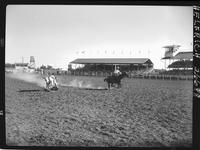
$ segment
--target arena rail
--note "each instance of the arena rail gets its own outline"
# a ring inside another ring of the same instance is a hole
[[[129,78],[147,79],[163,80],[193,80],[193,75],[158,75],[160,74],[156,75],[133,75],[129,74]],[[69,75],[80,76],[92,76],[101,77],[105,77],[112,74],[111,72],[104,72],[98,71],[100,72],[90,71],[86,72],[82,71],[75,71]]]

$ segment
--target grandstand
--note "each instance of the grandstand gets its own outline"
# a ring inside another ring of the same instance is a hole
[[[174,68],[172,69],[177,68],[192,68],[193,64],[192,65],[192,61],[188,60],[179,60],[181,61],[176,61],[169,65],[168,68]]]
[[[165,61],[165,69],[155,69],[154,70],[152,61],[148,58],[82,58],[76,59],[68,64],[68,73],[72,75],[97,76],[102,76],[113,75],[112,74],[117,66],[121,67],[120,68],[120,71],[125,71],[128,73],[129,77],[138,78],[152,79],[173,80],[192,80],[193,78],[193,53],[191,52],[178,52],[174,57],[174,54],[180,46],[181,45],[169,45],[164,47],[165,49],[165,56],[161,59]],[[166,66],[166,60],[170,63]]]
[[[171,58],[173,61],[172,63],[168,65],[168,70],[161,73],[161,74],[174,75],[192,75],[193,65],[193,52],[180,52],[175,55],[175,56]]]
[[[99,74],[108,75],[112,74],[116,66],[119,66],[121,71],[123,72],[124,71],[128,72],[130,75],[133,74],[142,74],[151,70],[152,70],[153,66],[153,64],[151,60],[147,58],[94,58],[86,59],[80,58],[82,59],[77,59],[71,62],[69,66],[70,66],[74,65],[75,67],[74,68],[70,67],[69,71],[73,74],[76,74],[78,71],[78,74],[91,75]]]

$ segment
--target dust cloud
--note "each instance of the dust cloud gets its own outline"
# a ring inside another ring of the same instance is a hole
[[[38,74],[33,73],[29,73],[17,72],[18,73],[13,73],[8,75],[9,77],[21,80],[26,82],[33,83],[41,87],[45,87],[45,82],[43,78]]]
[[[64,84],[60,84],[60,86],[64,86],[73,87],[81,88],[96,89],[105,89],[105,87],[97,86],[96,86],[90,81],[85,81],[77,79],[72,80],[71,82]]]
[[[25,73],[20,72],[16,73],[8,74],[9,77],[21,80],[27,82],[35,84],[41,87],[45,87],[46,85],[45,86],[45,82],[44,80],[40,74],[32,73]],[[62,82],[58,77],[59,83],[58,81],[58,86],[69,87],[85,88],[92,89],[105,89],[105,87],[95,85],[90,81],[86,81],[78,79],[72,79],[74,80],[67,82],[69,83],[62,83]]]
[[[60,86],[68,86],[72,87],[85,88],[92,88],[95,86],[90,82],[83,81],[81,80],[75,79],[70,82],[65,84],[60,84]]]

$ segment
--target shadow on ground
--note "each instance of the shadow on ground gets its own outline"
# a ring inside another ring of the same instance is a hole
[[[81,90],[93,90],[97,91],[104,90],[109,90],[106,88],[100,88],[102,89],[94,88],[78,88]]]
[[[46,92],[50,92],[48,90],[44,89],[40,90],[36,89],[31,89],[29,90],[20,90],[17,92],[42,92],[40,91]]]

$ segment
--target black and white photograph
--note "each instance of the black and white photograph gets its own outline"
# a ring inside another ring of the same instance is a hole
[[[6,6],[5,39],[5,133],[7,146],[83,147],[192,147],[193,107],[193,6],[128,5],[14,5],[10,4]]]

